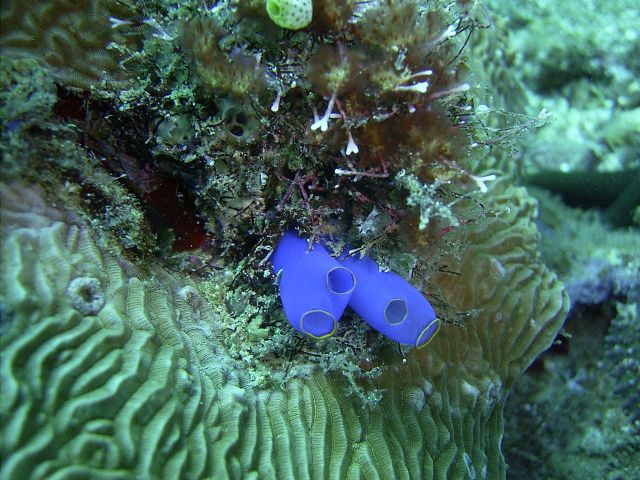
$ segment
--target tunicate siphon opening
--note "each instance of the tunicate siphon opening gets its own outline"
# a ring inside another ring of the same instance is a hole
[[[436,318],[428,324],[426,328],[421,332],[416,341],[416,347],[421,348],[429,344],[434,337],[440,329],[440,320]]]
[[[384,314],[386,322],[392,325],[396,325],[399,324],[405,320],[408,314],[408,309],[406,301],[402,299],[391,299],[388,303],[384,310]]]
[[[329,337],[335,332],[337,325],[335,318],[330,313],[323,310],[312,310],[303,314],[300,320],[300,330],[306,334],[319,339]]]
[[[335,267],[328,271],[326,277],[327,288],[332,294],[343,295],[351,293],[354,290],[356,281],[353,273],[348,269],[344,267]]]

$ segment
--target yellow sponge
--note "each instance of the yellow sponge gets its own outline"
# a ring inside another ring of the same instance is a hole
[[[269,16],[278,26],[292,30],[297,30],[308,26],[312,19],[312,10],[313,12],[312,0],[266,0],[266,9]]]

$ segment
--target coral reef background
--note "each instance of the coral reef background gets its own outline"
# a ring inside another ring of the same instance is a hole
[[[640,70],[633,52],[638,48],[640,11],[634,2],[608,2],[588,1],[557,3],[541,1],[519,3],[492,1],[486,3],[494,12],[501,12],[496,21],[505,23],[506,61],[519,80],[519,94],[511,99],[532,113],[545,107],[554,117],[549,124],[529,134],[515,154],[525,182],[540,187],[528,189],[540,202],[541,249],[544,260],[566,283],[572,307],[557,344],[536,362],[515,388],[506,407],[505,453],[511,478],[637,478],[640,474],[638,455],[638,383],[640,352],[640,322],[637,315],[640,296],[640,235],[638,231],[640,166]]]
[[[371,2],[318,0],[311,2],[273,2],[268,14],[262,1],[51,1],[2,2],[0,122],[3,182],[0,186],[1,279],[0,302],[0,478],[192,478],[469,479],[593,477],[615,479],[638,478],[640,338],[638,323],[640,261],[638,178],[640,66],[629,59],[638,48],[638,9],[630,2],[575,1],[579,8],[538,0],[516,7],[510,2],[380,0]],[[348,312],[331,338],[316,342],[293,330],[284,317],[268,259],[281,233],[293,228],[307,239],[325,238],[336,255],[348,245],[404,277],[430,300],[444,326],[425,349],[406,349],[376,333]],[[595,182],[612,182],[615,175],[621,193],[583,202]],[[546,181],[561,172],[568,182]],[[290,20],[274,24],[275,11]]]

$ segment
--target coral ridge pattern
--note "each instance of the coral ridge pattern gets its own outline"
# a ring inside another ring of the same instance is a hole
[[[563,319],[568,303],[560,282],[538,262],[534,249],[538,237],[532,226],[536,204],[521,188],[494,192],[496,205],[513,200],[509,215],[475,226],[467,234],[474,238],[468,251],[450,263],[463,274],[452,280],[444,272],[440,280],[452,304],[463,310],[473,305],[481,310],[464,329],[446,324],[427,349],[411,351],[405,364],[392,365],[374,384],[385,392],[379,405],[364,407],[346,394],[341,376],[316,373],[269,388],[253,388],[221,347],[221,333],[215,317],[194,286],[156,266],[146,273],[126,261],[115,247],[100,246],[88,226],[72,222],[33,192],[28,207],[20,207],[20,190],[3,185],[3,306],[0,419],[3,425],[0,478],[231,478],[333,479],[504,478],[505,465],[500,446],[503,429],[502,408],[508,389],[522,370],[551,342]],[[76,298],[88,292],[69,287],[78,279],[92,279],[89,298]],[[95,296],[103,296],[104,303],[93,304]]]

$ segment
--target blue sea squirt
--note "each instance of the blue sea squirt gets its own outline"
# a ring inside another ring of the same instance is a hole
[[[355,287],[355,278],[351,272],[330,255],[322,245],[315,242],[310,250],[307,241],[298,237],[295,233],[290,231],[282,236],[271,260],[274,272],[283,271],[279,281],[280,295],[285,313],[292,326],[302,333],[318,338],[326,338],[335,332],[338,321],[346,307],[350,295]]]
[[[439,330],[440,322],[430,304],[418,290],[396,273],[381,271],[376,262],[367,256],[360,258],[353,256],[348,256],[341,259],[341,264],[353,272],[357,281],[357,286],[350,298],[349,305],[372,327],[386,336],[402,344],[412,344],[419,348],[425,346]]]
[[[400,276],[392,272],[382,272],[372,258],[343,255],[337,259],[331,256],[321,244],[316,242],[310,248],[307,240],[300,238],[293,230],[284,234],[277,246],[271,261],[275,273],[282,272],[279,281],[280,295],[287,318],[295,329],[316,338],[326,338],[335,333],[337,323],[348,304],[372,327],[384,335],[400,343],[424,347],[439,330],[440,324],[432,307],[420,292]]]

